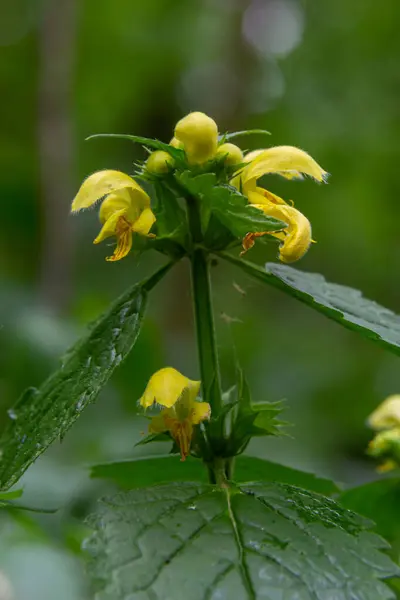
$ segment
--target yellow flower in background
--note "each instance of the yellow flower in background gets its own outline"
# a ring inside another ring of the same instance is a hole
[[[368,446],[368,454],[375,457],[382,457],[386,460],[376,469],[380,472],[386,472],[399,467],[400,457],[400,395],[391,395],[382,402],[375,411],[373,411],[369,417],[367,422],[370,427],[377,432],[375,436]]]
[[[183,145],[189,164],[194,165],[201,164],[213,158],[217,152],[218,142],[218,127],[214,120],[201,112],[192,112],[181,119],[176,125],[174,133],[174,137],[170,144],[178,147],[179,142]]]
[[[117,244],[113,255],[107,258],[108,262],[123,259],[129,252],[132,246],[132,236],[133,232],[146,236],[151,236],[150,230],[155,221],[155,217],[150,207],[150,199],[147,193],[127,174],[114,170],[103,170],[93,174],[84,181],[72,204],[71,211],[76,212],[92,207],[97,201],[106,196],[100,207],[99,217],[103,226],[99,234],[93,242],[96,244],[114,235],[117,239]]]
[[[373,429],[377,431],[396,427],[400,427],[400,395],[390,395],[385,401],[380,404],[376,410],[372,412],[368,419],[368,425]]]
[[[209,403],[196,401],[200,388],[201,382],[190,380],[173,368],[167,367],[156,372],[150,379],[144,393],[139,402],[145,409],[156,403],[165,407],[159,414],[151,419],[149,427],[149,433],[158,433],[169,432],[179,448],[182,461],[189,455],[194,426],[209,418],[211,410]]]
[[[282,240],[280,248],[279,257],[282,262],[289,263],[300,259],[307,251],[312,241],[311,232],[311,224],[303,214],[278,196],[258,186],[256,181],[265,174],[277,174],[288,179],[302,179],[305,174],[320,182],[326,181],[328,175],[309,154],[299,149],[289,146],[279,146],[263,150],[258,150],[251,152],[245,156],[244,161],[248,164],[233,178],[232,182],[248,199],[250,203],[267,215],[285,222],[288,226],[284,231],[276,232],[249,233],[243,240],[244,253],[253,246],[256,238],[268,234]]]

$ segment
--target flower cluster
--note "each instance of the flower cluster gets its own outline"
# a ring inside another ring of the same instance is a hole
[[[383,472],[389,471],[399,467],[400,463],[400,395],[391,395],[369,416],[368,421],[369,426],[377,433],[368,446],[368,453],[372,456],[383,459],[383,463],[378,467],[378,471]]]
[[[171,367],[166,367],[153,374],[148,383],[144,393],[138,402],[145,410],[156,404],[164,407],[159,414],[151,418],[149,429],[149,434],[154,434],[168,432],[175,442],[181,454],[181,460],[185,460],[189,454],[194,427],[210,417],[211,409],[209,403],[196,400],[200,390],[201,382],[189,379]]]
[[[243,253],[248,251],[260,236],[271,235],[280,241],[279,259],[286,263],[298,260],[307,252],[312,240],[310,222],[302,213],[277,195],[259,186],[258,181],[263,175],[276,174],[288,179],[301,179],[306,175],[318,182],[325,182],[328,175],[309,154],[298,148],[287,146],[280,146],[253,151],[244,155],[238,146],[225,141],[225,136],[218,135],[218,127],[213,119],[201,112],[193,112],[181,119],[176,125],[173,137],[168,145],[164,144],[165,150],[157,150],[151,153],[145,164],[145,169],[149,174],[160,177],[173,175],[175,171],[205,169],[211,172],[222,165],[226,173],[226,181],[247,198],[249,205],[255,207],[266,215],[286,224],[286,229],[277,231],[249,231],[242,241]],[[103,227],[93,243],[98,243],[111,236],[116,236],[117,242],[114,254],[106,260],[114,261],[125,257],[131,249],[133,233],[148,237],[155,236],[150,232],[157,218],[151,209],[149,196],[133,178],[118,171],[106,170],[93,174],[85,180],[72,204],[72,213],[90,207],[103,198],[99,214]],[[182,150],[182,163],[177,164],[172,149]]]

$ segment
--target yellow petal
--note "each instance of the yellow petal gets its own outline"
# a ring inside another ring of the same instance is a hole
[[[271,232],[274,237],[283,240],[279,252],[279,258],[282,262],[287,263],[295,262],[304,256],[308,249],[311,243],[311,225],[308,219],[299,211],[291,206],[271,203],[268,205],[253,205],[257,208],[261,210],[268,215],[276,218],[288,224],[288,227],[282,232],[275,233]]]
[[[168,426],[166,425],[163,412],[164,413],[166,411],[162,411],[160,414],[153,417],[151,419],[148,430],[149,430],[149,433],[160,433],[164,432],[168,430]]]
[[[117,230],[117,226],[120,218],[124,216],[127,210],[123,208],[112,213],[110,215],[104,224],[98,235],[95,239],[93,243],[97,244],[101,242],[107,238],[111,236],[116,235]]]
[[[132,226],[132,231],[133,231],[142,235],[147,235],[149,232],[156,219],[154,214],[150,208],[145,208],[142,212],[139,217]]]
[[[128,228],[117,234],[117,243],[116,247],[112,256],[106,257],[106,261],[115,261],[120,260],[126,256],[130,251],[132,247],[132,233],[130,228]]]
[[[99,216],[101,223],[106,223],[110,218],[110,217],[116,213],[120,214],[122,210],[125,215],[131,210],[132,200],[128,190],[124,189],[117,192],[109,194],[103,201],[100,207]]]
[[[250,203],[256,205],[267,205],[267,206],[271,203],[275,204],[288,205],[283,199],[269,191],[259,187],[256,187],[254,191],[249,191],[247,195]]]
[[[98,200],[106,195],[116,191],[128,188],[139,198],[144,206],[150,206],[150,199],[144,190],[129,176],[122,172],[114,170],[104,170],[95,173],[88,177],[83,183],[72,203],[71,211],[76,212],[94,205]]]
[[[211,414],[211,409],[210,405],[206,402],[193,402],[191,412],[190,420],[194,425],[198,424],[203,421],[209,419]]]
[[[370,427],[375,430],[379,430],[388,429],[392,427],[400,426],[400,395],[391,395],[369,416],[368,421]]]
[[[181,119],[177,124],[175,128],[174,137],[183,144],[189,164],[201,164],[209,160],[214,157],[217,151],[218,139],[218,129],[215,121],[203,113],[199,112],[193,112]]]
[[[166,407],[172,407],[180,398],[186,387],[190,390],[191,397],[195,398],[199,392],[200,388],[200,381],[192,381],[173,368],[169,367],[160,370],[153,374],[148,383],[144,393],[139,402],[145,408],[149,408],[154,402]]]
[[[289,146],[280,146],[267,149],[261,152],[257,151],[249,165],[245,167],[241,173],[243,184],[245,186],[252,180],[256,180],[265,174],[274,173],[282,174],[287,173],[291,176],[298,174],[304,174],[309,176],[320,182],[325,181],[328,175],[309,154],[298,148]]]

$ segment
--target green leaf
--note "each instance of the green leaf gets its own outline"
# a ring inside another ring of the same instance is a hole
[[[186,171],[179,176],[178,180],[187,192],[197,198],[200,202],[201,217],[204,236],[204,242],[207,247],[215,250],[225,248],[233,239],[242,240],[248,232],[261,232],[278,231],[284,229],[287,225],[283,222],[267,215],[258,209],[250,205],[246,197],[239,193],[237,189],[227,184],[218,184],[215,174],[211,173],[202,174],[193,177],[190,172]]]
[[[129,353],[136,341],[139,333],[145,309],[148,292],[169,269],[172,263],[168,263],[147,280],[130,288],[95,322],[88,334],[78,341],[67,353],[62,362],[61,368],[49,377],[38,390],[29,389],[9,412],[10,419],[0,438],[1,459],[0,464],[0,490],[8,489],[15,483],[33,461],[57,438],[62,438],[87,405],[93,403],[115,369]]]
[[[157,202],[154,211],[156,216],[155,233],[157,237],[149,242],[157,249],[162,251],[166,246],[168,251],[171,243],[180,247],[180,253],[182,254],[188,246],[188,230],[186,212],[180,205],[176,196],[166,185],[159,182],[154,182],[153,185],[156,192]]]
[[[143,600],[147,599],[200,600],[223,598],[235,600],[281,599],[294,600],[387,600],[395,596],[381,580],[400,573],[400,569],[379,549],[387,547],[381,538],[365,530],[371,523],[341,507],[332,500],[292,486],[273,483],[254,483],[235,488],[223,489],[195,483],[178,483],[121,493],[99,502],[98,510],[88,521],[94,532],[84,547],[90,554],[89,571],[99,600]]]
[[[363,485],[346,490],[338,497],[338,501],[344,506],[350,510],[354,510],[374,521],[376,525],[377,532],[390,542],[397,553],[400,551],[400,521],[399,517],[400,503],[400,477],[392,477],[390,478],[377,480]]]
[[[224,134],[220,136],[221,140],[221,142],[224,142],[229,141],[238,137],[240,137],[252,135],[271,135],[271,132],[261,129],[252,129],[250,130],[245,130],[234,132]]]
[[[182,149],[176,148],[160,141],[155,139],[132,135],[126,134],[94,134],[86,138],[86,141],[91,140],[97,138],[111,138],[126,139],[132,141],[132,142],[141,144],[155,150],[162,150],[166,152],[172,156],[177,162],[181,163],[186,164],[186,160],[184,151]]]
[[[400,316],[373,301],[364,298],[360,291],[341,285],[328,283],[321,274],[302,272],[282,264],[267,263],[265,270],[258,266],[225,253],[219,253],[223,258],[236,265],[253,277],[261,281],[279,289],[303,302],[349,329],[356,331],[396,354],[400,356]]]
[[[15,490],[6,492],[0,492],[0,502],[3,501],[8,501],[18,499],[23,495],[23,490],[21,489],[17,489],[19,490]]]
[[[91,467],[91,478],[108,479],[124,489],[139,488],[162,483],[180,481],[196,481],[207,482],[207,473],[201,461],[189,456],[183,463],[175,456],[160,456],[100,464]],[[277,481],[294,485],[326,495],[333,495],[340,491],[336,484],[327,479],[318,477],[313,474],[301,471],[282,465],[251,456],[241,455],[235,459],[235,467],[234,480],[238,482],[264,480],[262,481]]]

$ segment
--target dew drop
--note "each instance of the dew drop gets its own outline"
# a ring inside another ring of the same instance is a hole
[[[193,504],[194,505],[190,505],[186,508],[188,508],[188,510],[196,510],[197,508],[197,506]]]
[[[14,408],[10,408],[7,412],[8,415],[10,419],[15,420],[19,417],[18,416],[17,412]]]
[[[83,394],[79,399],[75,406],[75,408],[77,412],[81,412],[82,411],[84,407],[84,403],[86,398],[86,394]]]

